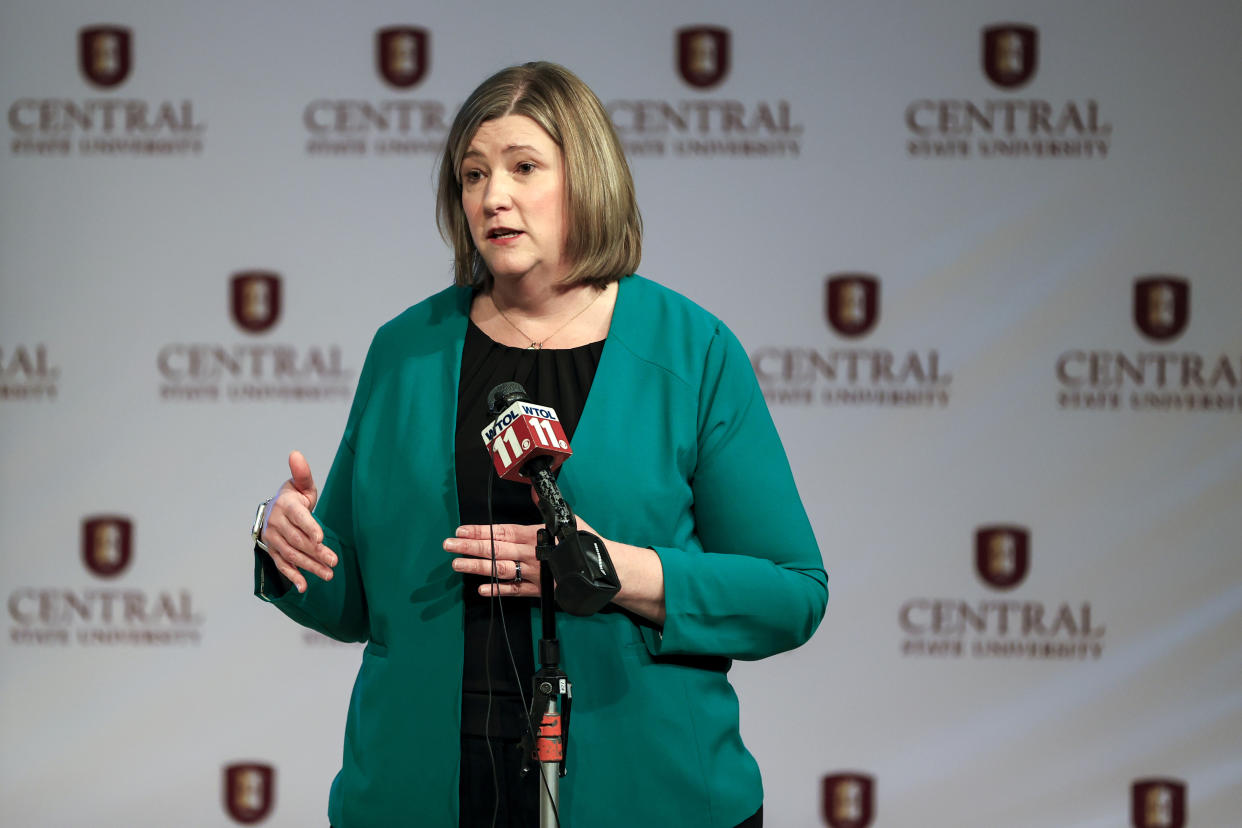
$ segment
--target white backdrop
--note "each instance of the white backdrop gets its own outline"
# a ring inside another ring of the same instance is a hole
[[[832,596],[822,629],[799,651],[734,669],[747,739],[763,770],[770,826],[1046,826],[1054,828],[1233,826],[1242,807],[1242,330],[1239,4],[1232,2],[957,2],[950,10],[914,2],[547,3],[519,9],[490,0],[449,10],[403,3],[13,2],[0,9],[0,102],[7,114],[0,166],[0,390],[4,616],[0,822],[8,826],[171,825],[273,824],[323,825],[358,649],[310,635],[252,597],[247,532],[255,504],[275,491],[295,446],[326,474],[369,338],[379,324],[450,281],[450,256],[433,227],[434,146],[460,100],[491,71],[525,59],[553,59],[575,69],[608,106],[629,148],[647,232],[641,272],[690,296],[729,322],[753,356],[824,552]],[[422,28],[424,51],[405,88],[377,72],[376,33],[390,25]],[[705,77],[680,72],[677,31],[709,25],[727,32]],[[234,275],[275,273],[279,298],[249,317],[231,304]],[[253,799],[225,807],[226,768],[243,764],[272,769]],[[105,25],[128,31],[89,38],[84,60],[81,33]],[[829,314],[828,279],[847,282]],[[1009,31],[986,50],[985,28]]]

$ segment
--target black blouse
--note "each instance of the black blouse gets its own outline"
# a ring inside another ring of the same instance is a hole
[[[521,383],[532,401],[554,408],[571,442],[602,355],[603,341],[568,349],[522,349],[495,343],[471,321],[468,325],[462,356],[455,440],[459,514],[462,524],[488,524],[488,477],[492,478],[492,518],[494,523],[539,524],[543,520],[532,499],[530,485],[498,479],[480,433],[489,421],[486,402],[489,391],[502,382]],[[522,693],[529,697],[534,668],[531,614],[538,607],[537,599],[504,599],[495,607],[477,591],[486,578],[464,575],[465,641],[463,676],[463,735],[484,736],[489,685],[493,699],[491,737],[511,740],[520,738],[524,712],[519,698]],[[517,670],[516,676],[505,643],[505,631]]]

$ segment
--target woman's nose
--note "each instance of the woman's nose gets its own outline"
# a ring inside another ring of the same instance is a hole
[[[504,175],[499,176],[493,176],[488,179],[483,200],[483,206],[486,211],[491,212],[510,206],[511,198],[510,183]]]

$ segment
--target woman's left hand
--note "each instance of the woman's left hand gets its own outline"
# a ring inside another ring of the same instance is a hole
[[[541,564],[536,557],[537,534],[542,524],[528,525],[498,524],[493,527],[486,525],[464,525],[457,528],[455,537],[446,539],[443,545],[445,550],[457,556],[452,562],[452,568],[459,573],[481,576],[487,579],[479,588],[479,595],[540,597]],[[658,555],[650,548],[630,546],[602,538],[621,583],[621,589],[612,602],[661,626],[665,619],[663,572]],[[578,529],[599,536],[582,518],[576,516]],[[492,583],[492,536],[495,540],[495,573],[499,583]]]
[[[464,525],[457,528],[455,537],[446,539],[443,546],[446,551],[458,556],[452,562],[452,568],[459,573],[474,575],[489,579],[479,587],[479,595],[539,597],[541,565],[536,556],[537,531],[544,525],[498,524],[494,526],[482,525]],[[499,584],[492,582],[492,537],[495,541],[495,574]],[[579,519],[579,526],[585,528],[585,524]]]

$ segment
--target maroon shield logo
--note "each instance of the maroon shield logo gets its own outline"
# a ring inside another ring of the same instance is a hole
[[[1189,321],[1189,282],[1184,278],[1168,275],[1155,275],[1134,279],[1133,305],[1134,321],[1138,329],[1148,338],[1158,341],[1172,340],[1182,333]]]
[[[1161,778],[1135,780],[1132,786],[1132,797],[1131,816],[1133,828],[1184,828],[1186,821],[1185,783],[1175,779]]]
[[[843,273],[828,276],[826,280],[826,316],[831,327],[839,334],[846,337],[860,337],[869,332],[878,321],[879,309],[879,279],[872,275],[860,273]]]
[[[402,89],[413,87],[421,81],[427,71],[429,52],[429,33],[425,28],[408,26],[394,26],[378,30],[376,36],[376,60],[379,74],[391,86]]]
[[[1038,62],[1038,29],[1024,24],[1006,23],[984,28],[982,32],[982,61],[985,74],[997,86],[1007,89],[1015,89],[1024,85],[1034,76]]]
[[[225,810],[234,821],[243,824],[253,824],[262,821],[272,810],[275,800],[274,782],[275,772],[271,765],[260,763],[235,763],[224,768],[223,783],[223,797]]]
[[[93,26],[79,30],[79,62],[81,72],[90,83],[102,88],[114,87],[122,83],[131,72],[132,34],[128,28],[117,26]]]
[[[825,776],[822,781],[822,815],[826,824],[832,828],[866,828],[871,824],[874,813],[874,779],[867,775],[856,773],[839,773]]]
[[[683,27],[677,31],[677,60],[679,73],[686,83],[697,88],[706,89],[720,84],[728,73],[730,66],[730,33],[728,29],[714,26]]]
[[[127,568],[132,558],[133,528],[131,519],[117,515],[99,515],[82,519],[82,561],[90,572],[101,578],[114,578]]]
[[[975,536],[975,559],[977,573],[984,582],[993,588],[1005,590],[1014,588],[1025,579],[1029,566],[1029,529],[1016,525],[993,525],[978,527]]]
[[[275,272],[254,270],[235,273],[231,279],[231,311],[234,322],[243,330],[249,333],[260,333],[271,328],[278,320],[281,304],[281,278]]]

